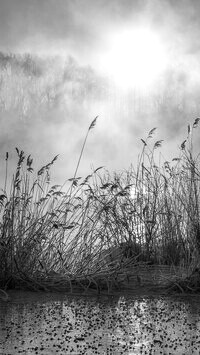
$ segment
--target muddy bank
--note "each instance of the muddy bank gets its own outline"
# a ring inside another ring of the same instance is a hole
[[[109,270],[104,270],[93,274],[73,275],[69,275],[63,272],[52,272],[39,276],[33,280],[28,278],[21,280],[17,280],[17,283],[13,285],[13,288],[17,287],[18,289],[31,290],[43,290],[48,292],[51,291],[60,291],[70,293],[86,293],[92,290],[96,291],[97,295],[105,292],[110,293],[118,291],[128,290],[135,291],[135,289],[155,288],[168,288],[173,284],[190,276],[190,271],[186,268],[164,265],[150,265],[143,263],[145,264],[132,265],[125,268],[113,268],[113,271]]]

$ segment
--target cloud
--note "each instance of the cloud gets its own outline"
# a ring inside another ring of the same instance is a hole
[[[79,1],[81,0],[59,0],[55,1],[51,0],[4,0],[0,2],[0,29],[1,33],[0,42],[0,50],[10,52],[25,52],[43,54],[73,55],[81,64],[92,64],[95,68],[95,61],[102,53],[105,49],[108,35],[117,31],[124,27],[138,26],[139,24],[152,26],[154,30],[161,34],[163,39],[172,55],[172,60],[177,61],[183,60],[183,56],[190,55],[199,55],[199,43],[200,27],[199,22],[200,8],[200,4],[198,0],[185,0],[181,1],[162,0],[164,1],[154,0],[145,1],[143,0],[109,0],[111,1],[99,0],[95,1],[91,0]]]
[[[134,21],[143,14],[146,7],[145,1],[133,0],[135,1],[128,0],[122,1],[118,0],[114,1],[96,0],[98,1],[88,0],[83,1],[77,0],[59,0],[55,1],[49,0],[3,0],[0,4],[0,29],[1,33],[0,44],[0,49],[7,51],[30,51],[36,51],[39,53],[45,53],[56,52],[76,55],[88,59],[99,47],[103,46],[108,32],[125,23]]]

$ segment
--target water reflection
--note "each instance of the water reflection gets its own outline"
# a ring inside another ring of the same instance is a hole
[[[200,342],[200,302],[197,297],[184,298],[150,297],[135,297],[128,296],[114,297],[68,297],[63,295],[22,293],[11,293],[11,303],[0,303],[0,354],[4,355],[15,354],[36,354],[41,355],[60,354],[73,354],[82,355],[105,354],[112,355],[125,354],[129,355],[136,354],[199,354]]]

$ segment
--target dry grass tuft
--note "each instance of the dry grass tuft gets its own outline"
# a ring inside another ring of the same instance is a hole
[[[110,291],[114,287],[120,287],[122,279],[128,280],[129,270],[136,270],[138,265],[158,264],[183,267],[193,275],[193,270],[199,267],[200,245],[200,217],[199,213],[200,197],[200,183],[199,156],[194,158],[192,136],[199,123],[199,117],[188,129],[188,135],[181,145],[178,156],[170,162],[166,161],[157,163],[158,150],[162,147],[162,140],[153,141],[156,127],[149,132],[146,139],[142,139],[143,146],[136,169],[131,166],[129,170],[111,175],[100,166],[85,178],[76,177],[90,130],[96,126],[96,117],[88,128],[73,177],[68,179],[69,187],[66,193],[60,185],[50,186],[50,171],[58,156],[34,173],[32,158],[16,148],[18,160],[16,170],[13,176],[11,185],[8,192],[8,172],[9,156],[6,152],[6,171],[4,188],[0,196],[0,284],[2,288],[15,287],[23,287],[36,290],[66,290],[70,291],[96,289],[98,293],[103,289]],[[180,289],[184,289],[182,281],[178,284]]]

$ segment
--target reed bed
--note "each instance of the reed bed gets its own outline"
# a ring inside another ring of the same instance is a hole
[[[8,188],[8,172],[9,156],[6,152],[5,184],[0,195],[0,285],[2,289],[13,288],[28,288],[34,290],[60,290],[72,292],[95,288],[99,293],[103,289],[112,290],[130,282],[130,273],[135,273],[136,277],[133,286],[134,288],[143,281],[139,275],[139,268],[150,265],[168,265],[175,268],[183,268],[188,274],[175,280],[178,290],[199,290],[200,283],[196,277],[194,286],[193,278],[194,270],[199,270],[200,242],[200,220],[199,216],[200,184],[199,155],[194,155],[193,134],[200,120],[198,117],[188,128],[188,135],[181,145],[177,156],[171,162],[158,160],[160,148],[162,144],[161,140],[154,141],[155,128],[150,131],[146,139],[142,139],[142,150],[135,170],[133,165],[126,171],[111,174],[102,167],[97,168],[84,178],[77,176],[84,149],[90,130],[94,128],[97,118],[95,118],[88,128],[73,177],[68,179],[67,189],[58,185],[51,186],[50,172],[58,157],[54,157],[50,162],[37,171],[34,170],[32,158],[16,148],[18,159],[16,169]],[[192,288],[188,282],[193,279]],[[187,287],[182,286],[185,282]]]

